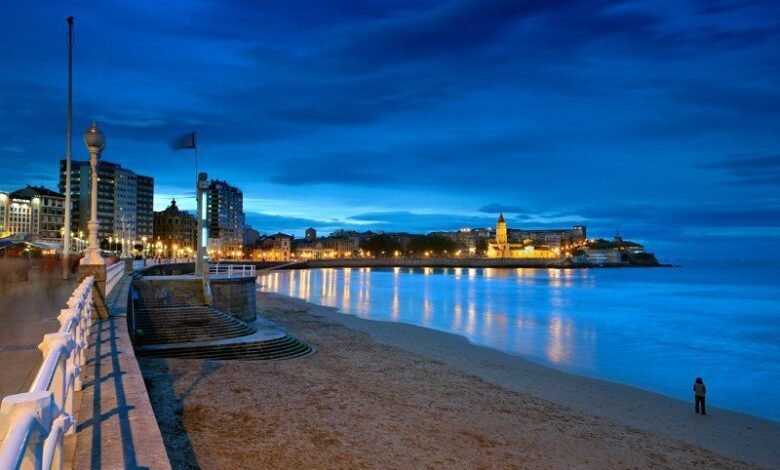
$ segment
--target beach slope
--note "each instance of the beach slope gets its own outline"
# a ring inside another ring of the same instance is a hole
[[[258,294],[258,306],[263,315],[319,349],[312,357],[276,362],[139,359],[174,468],[586,468],[602,469],[653,468],[735,469],[779,466],[780,458],[773,445],[780,436],[776,423],[720,410],[707,417],[696,416],[684,402],[620,385],[573,376],[486,348],[475,346],[457,336],[408,325],[368,321],[346,315],[331,309],[276,295]]]

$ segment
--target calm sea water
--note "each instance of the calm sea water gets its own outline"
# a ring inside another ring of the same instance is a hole
[[[693,378],[702,376],[708,388],[708,403],[780,421],[780,267],[703,266],[662,269],[593,269],[589,270],[465,268],[324,269],[275,272],[259,279],[263,290],[297,297],[367,319],[402,322],[459,334],[476,343],[530,359],[565,371],[627,384],[682,399],[691,399]]]

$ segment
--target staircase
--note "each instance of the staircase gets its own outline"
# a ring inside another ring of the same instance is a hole
[[[312,347],[289,335],[285,335],[281,338],[263,341],[239,343],[208,345],[195,345],[178,347],[174,349],[139,349],[139,355],[147,357],[184,358],[193,359],[240,360],[276,360],[307,356],[314,352]]]
[[[275,360],[306,356],[315,352],[312,347],[274,327],[262,323],[259,332],[255,327],[256,323],[250,324],[207,305],[200,279],[176,276],[166,279],[160,277],[148,278],[139,277],[132,283],[138,294],[134,306],[135,326],[133,338],[138,356],[152,357],[233,360]]]
[[[182,343],[186,342],[207,341],[238,337],[252,334],[255,329],[241,321],[210,307],[205,306],[174,306],[150,308],[146,307],[136,309],[136,337],[138,345]]]

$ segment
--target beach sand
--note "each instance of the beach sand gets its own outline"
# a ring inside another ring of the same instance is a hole
[[[780,468],[780,424],[713,408],[708,416],[695,415],[690,404],[622,385],[570,375],[500,352],[470,344],[462,337],[408,325],[364,320],[295,299],[259,293],[257,306],[261,314],[319,349],[314,356],[278,362],[253,362],[139,358],[173,468],[410,468],[498,468],[559,469],[700,468],[705,469]]]

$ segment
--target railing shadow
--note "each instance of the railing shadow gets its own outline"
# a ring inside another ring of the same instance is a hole
[[[118,424],[120,442],[124,464],[122,468],[137,470],[148,468],[137,466],[136,451],[129,418],[129,413],[134,407],[128,404],[123,379],[126,372],[122,370],[118,348],[115,321],[124,321],[124,318],[113,317],[96,323],[93,335],[91,362],[94,366],[94,377],[92,381],[84,384],[92,388],[92,404],[84,404],[92,407],[91,419],[78,424],[76,430],[78,434],[88,428],[92,427],[91,444],[90,468],[95,469],[103,468],[103,443],[104,423],[115,416]],[[115,406],[110,409],[103,408],[108,401],[112,391],[115,397]]]

